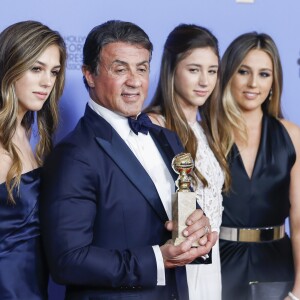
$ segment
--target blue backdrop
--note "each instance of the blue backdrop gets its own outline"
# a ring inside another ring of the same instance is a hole
[[[83,113],[88,96],[83,84],[80,70],[82,59],[81,51],[87,33],[95,26],[110,19],[117,19],[134,22],[141,26],[149,35],[154,45],[154,50],[151,68],[151,78],[149,94],[146,105],[152,97],[159,74],[160,59],[164,42],[168,33],[179,23],[194,23],[207,27],[219,38],[221,54],[233,38],[242,33],[254,30],[271,34],[278,46],[282,60],[284,73],[283,108],[286,118],[300,125],[300,109],[298,104],[300,92],[300,0],[253,0],[253,3],[241,3],[235,0],[167,0],[159,1],[155,0],[151,2],[138,0],[90,0],[86,1],[70,0],[11,0],[9,1],[2,1],[0,13],[0,32],[9,25],[18,21],[32,19],[40,21],[59,31],[64,36],[68,49],[68,64],[66,86],[61,102],[61,122],[57,137],[58,140],[73,128],[79,118]],[[50,299],[60,300],[63,296],[63,289],[55,285],[50,286]]]

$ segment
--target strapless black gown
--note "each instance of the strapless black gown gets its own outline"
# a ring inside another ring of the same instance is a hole
[[[288,216],[290,207],[289,196],[290,172],[296,158],[295,150],[291,140],[284,126],[277,119],[264,115],[263,120],[261,140],[251,180],[247,174],[237,147],[234,144],[230,158],[230,166],[232,177],[232,191],[223,198],[224,208],[222,226],[241,228],[274,226],[283,224]],[[224,300],[248,299],[249,287],[249,281],[293,281],[294,276],[292,250],[289,236],[285,235],[282,239],[270,242],[248,243],[220,240],[220,249],[222,273],[222,292]]]
[[[16,205],[7,204],[7,192],[5,183],[0,184],[0,300],[36,300],[47,299],[47,283],[48,279],[47,270],[41,244],[38,214],[38,204],[40,177],[40,169],[39,168],[22,175],[19,195],[15,192],[15,196]]]

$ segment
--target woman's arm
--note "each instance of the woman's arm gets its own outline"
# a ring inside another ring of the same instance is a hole
[[[287,130],[291,138],[296,151],[296,160],[294,165],[291,171],[290,196],[290,224],[291,238],[293,250],[294,263],[295,269],[295,281],[294,286],[292,292],[296,297],[300,298],[300,181],[300,128],[296,125],[292,123],[285,120],[281,120],[283,124]],[[288,296],[286,299],[290,299]]]

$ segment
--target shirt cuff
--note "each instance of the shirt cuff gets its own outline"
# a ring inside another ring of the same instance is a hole
[[[155,255],[157,267],[157,285],[160,286],[164,286],[166,285],[165,280],[165,272],[163,260],[162,254],[158,245],[152,247]]]

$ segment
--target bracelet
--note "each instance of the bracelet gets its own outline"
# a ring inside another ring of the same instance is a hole
[[[295,296],[292,292],[289,292],[288,295],[292,300],[300,300],[299,298]]]

